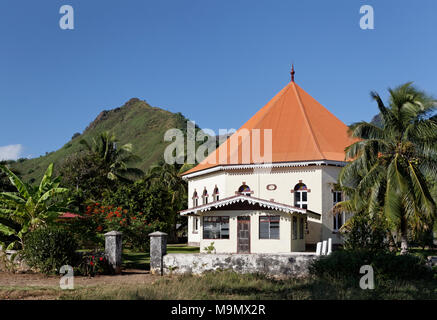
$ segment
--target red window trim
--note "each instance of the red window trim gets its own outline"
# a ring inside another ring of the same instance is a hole
[[[268,215],[264,216],[260,215],[259,217],[258,224],[259,224],[258,229],[258,240],[280,240],[280,230],[279,233],[279,237],[277,238],[260,238],[260,234],[261,218],[268,218],[269,224],[269,230],[270,228],[271,217],[272,218],[279,218],[278,221],[274,221],[276,222],[279,222],[279,231],[280,229],[280,221],[281,216],[279,215]],[[269,231],[269,237],[270,235],[270,230]]]

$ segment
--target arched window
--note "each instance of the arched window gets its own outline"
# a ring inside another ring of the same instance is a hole
[[[205,188],[202,195],[203,204],[208,204],[208,193],[206,189],[207,188]]]
[[[307,209],[308,205],[307,196],[308,190],[306,185],[301,182],[294,187],[294,204],[295,206],[300,208]]]
[[[199,217],[193,217],[193,233],[198,233],[199,225]]]
[[[333,230],[334,232],[338,232],[340,228],[341,228],[345,221],[345,215],[342,211],[341,213],[338,213],[333,216]],[[336,205],[337,203],[342,201],[342,192],[340,191],[333,190],[333,205]]]
[[[252,192],[249,186],[245,184],[244,184],[240,186],[238,190],[238,193],[243,194],[241,195],[251,196]]]
[[[198,205],[198,196],[197,191],[194,191],[192,199],[193,201],[193,207],[197,207]]]
[[[219,190],[217,186],[215,186],[213,193],[213,201],[218,201],[219,199]]]

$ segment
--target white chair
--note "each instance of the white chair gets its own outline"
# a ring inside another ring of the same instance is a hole
[[[322,248],[322,243],[320,242],[318,242],[316,248],[316,255],[319,255],[320,257]]]
[[[325,254],[330,255],[332,252],[332,238],[328,238],[328,244],[327,253]]]
[[[327,253],[327,242],[325,239],[322,243],[322,255],[326,255]]]

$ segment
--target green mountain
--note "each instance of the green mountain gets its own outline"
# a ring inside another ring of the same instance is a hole
[[[169,142],[165,142],[163,138],[166,130],[173,128],[186,129],[186,118],[180,113],[173,113],[159,108],[153,107],[143,101],[136,98],[132,98],[121,107],[115,109],[102,111],[93,122],[92,121],[82,134],[75,134],[71,140],[58,150],[37,158],[27,159],[21,159],[13,163],[12,167],[20,172],[23,179],[30,182],[39,181],[47,167],[51,163],[59,164],[68,156],[85,148],[79,144],[80,139],[85,139],[89,141],[95,136],[106,130],[114,132],[121,145],[127,143],[133,143],[133,152],[142,159],[135,166],[145,171],[152,165],[157,163],[163,157],[164,151]]]

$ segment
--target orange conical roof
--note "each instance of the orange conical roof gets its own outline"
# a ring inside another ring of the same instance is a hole
[[[246,152],[242,146],[243,140],[253,138],[251,129],[261,129],[261,138],[260,155],[264,155],[263,129],[272,129],[272,163],[322,160],[345,161],[345,148],[353,143],[353,139],[349,137],[347,132],[348,128],[345,124],[319,103],[293,81],[292,81],[284,88],[226,141],[207,157],[197,166],[184,173],[184,175],[221,165],[253,164],[258,162],[250,155],[250,162],[242,156],[242,151]],[[230,143],[234,135],[240,134],[245,129],[249,129],[250,135],[238,140],[238,146],[234,143]]]

